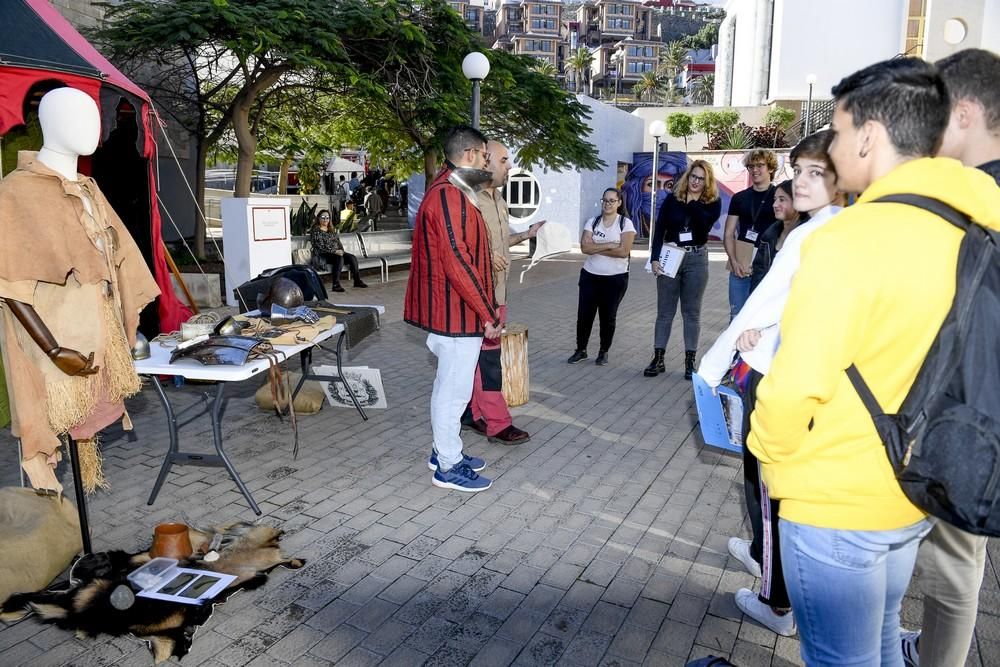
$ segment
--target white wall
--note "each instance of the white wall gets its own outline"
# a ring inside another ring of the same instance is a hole
[[[716,106],[690,106],[652,107],[639,107],[631,113],[644,121],[642,151],[653,151],[653,137],[649,134],[648,129],[651,122],[658,119],[666,122],[666,117],[673,113],[682,112],[693,116],[705,110],[718,111]],[[687,150],[683,138],[666,135],[659,140],[669,145],[669,150],[678,151],[691,151],[702,150],[708,141],[708,137],[703,133],[697,131],[687,138]],[[740,114],[740,120],[751,126],[758,126],[763,124],[765,115],[771,108],[766,106],[754,106],[752,107],[737,107],[733,109]]]
[[[984,0],[984,8],[982,28],[982,39],[981,48],[987,49],[1000,54],[1000,3],[993,0],[988,1]]]
[[[927,17],[925,29],[925,59],[935,61],[965,48],[987,48],[996,51],[1000,42],[1000,28],[997,24],[1000,8],[999,0],[929,0],[927,8]],[[965,39],[956,43],[950,43],[945,40],[945,23],[951,19],[957,19],[964,24],[966,30]]]
[[[906,0],[838,0],[834,3],[818,2],[814,0],[775,0],[775,15],[768,99],[806,99],[808,90],[806,79],[810,73],[817,75],[817,82],[813,92],[814,99],[829,99],[831,88],[845,76],[866,66],[892,57],[902,50]]]

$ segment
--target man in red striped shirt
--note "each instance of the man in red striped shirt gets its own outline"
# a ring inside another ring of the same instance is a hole
[[[494,295],[489,236],[477,203],[476,188],[490,183],[491,173],[484,170],[487,160],[487,140],[481,132],[468,126],[458,126],[450,131],[445,141],[445,165],[427,189],[416,217],[413,238],[411,266],[404,305],[404,321],[428,331],[427,346],[439,360],[431,398],[431,420],[434,447],[427,466],[435,472],[431,483],[442,488],[476,492],[488,489],[492,481],[477,474],[487,465],[482,459],[464,454],[460,433],[460,418],[471,398],[476,367],[483,338],[496,339],[500,334],[499,311]]]

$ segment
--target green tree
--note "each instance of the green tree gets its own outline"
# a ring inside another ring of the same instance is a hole
[[[706,110],[695,115],[693,119],[694,127],[707,135],[712,135],[717,133],[724,132],[735,126],[739,121],[739,113],[731,109],[717,111],[713,110]]]
[[[533,70],[543,75],[555,78],[558,74],[558,70],[555,65],[551,63],[548,59],[539,58],[532,67]]]
[[[689,90],[690,99],[693,104],[702,105],[711,105],[714,100],[714,74],[709,74],[697,77],[691,82]]]
[[[681,40],[687,48],[694,49],[709,49],[718,42],[719,23],[707,23],[694,35],[688,35]]]
[[[671,104],[676,103],[679,95],[676,89],[676,79],[684,65],[688,60],[688,49],[678,40],[670,43],[660,49],[659,58],[659,66],[657,72],[660,78],[666,82],[666,103]]]
[[[687,151],[687,137],[693,134],[693,118],[690,114],[682,112],[676,112],[668,115],[666,119],[667,130],[670,136],[683,138],[685,147]]]
[[[579,47],[567,60],[565,64],[566,69],[573,72],[574,90],[577,93],[581,92],[581,83],[585,88],[589,80],[590,71],[594,56],[587,47]]]
[[[774,125],[779,127],[783,130],[787,130],[795,120],[796,115],[794,111],[783,107],[774,107],[767,112],[764,119],[764,125]]]
[[[645,99],[650,101],[654,99],[661,88],[661,83],[655,72],[644,72],[640,77],[639,81],[633,85],[632,91],[639,100]]]

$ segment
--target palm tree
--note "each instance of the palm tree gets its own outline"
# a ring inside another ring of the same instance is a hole
[[[580,47],[565,61],[565,68],[569,71],[573,71],[574,87],[574,92],[580,93],[580,86],[581,82],[585,85],[588,81],[591,65],[594,59],[594,56],[587,47]]]
[[[712,105],[714,100],[714,74],[709,74],[695,78],[690,85],[690,94],[692,103],[702,105]]]
[[[533,70],[541,74],[555,78],[558,74],[558,71],[555,65],[545,58],[539,58],[536,63],[531,66]]]
[[[645,97],[647,100],[652,101],[661,88],[661,82],[656,72],[651,71],[649,72],[644,72],[640,77],[639,81],[633,86],[632,91],[636,95],[637,99],[641,100]]]
[[[669,105],[675,103],[678,94],[675,88],[675,80],[684,64],[688,59],[688,49],[679,41],[674,41],[661,48],[659,55],[660,64],[657,73],[667,84],[666,100]]]

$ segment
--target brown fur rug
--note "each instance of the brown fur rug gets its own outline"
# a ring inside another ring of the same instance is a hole
[[[134,554],[118,551],[96,553],[80,559],[73,569],[75,583],[68,588],[13,595],[0,607],[0,619],[9,623],[33,614],[42,622],[76,632],[78,636],[93,637],[102,634],[117,636],[131,634],[149,642],[156,663],[164,662],[172,656],[182,657],[189,652],[196,629],[208,620],[215,604],[221,603],[238,590],[257,588],[264,584],[270,571],[279,566],[296,569],[306,564],[303,560],[283,557],[278,544],[282,532],[273,526],[238,523],[210,531],[189,529],[194,555],[179,565],[234,575],[238,578],[213,600],[201,605],[190,605],[138,597],[130,608],[118,611],[110,602],[111,592],[121,584],[127,584],[127,574],[150,560],[148,552]],[[207,562],[202,559],[216,534],[222,537],[218,560]]]

